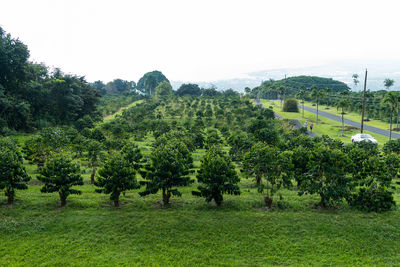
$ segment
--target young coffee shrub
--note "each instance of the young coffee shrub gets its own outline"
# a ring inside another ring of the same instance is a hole
[[[22,156],[17,147],[15,143],[11,140],[7,138],[2,138],[0,141],[0,190],[4,189],[5,195],[7,198],[8,204],[12,204],[14,202],[15,194],[15,190],[22,190],[27,189],[27,183],[30,179],[23,165],[23,161]]]
[[[142,176],[145,180],[140,183],[146,186],[145,191],[139,193],[142,197],[151,194],[155,194],[160,190],[162,190],[162,200],[164,205],[168,205],[172,195],[177,196],[181,196],[181,194],[175,187],[186,186],[194,182],[194,181],[189,178],[190,170],[193,166],[193,160],[190,153],[185,144],[179,141],[170,140],[165,143],[161,144],[154,150],[150,156],[150,160],[149,164],[145,166],[145,170],[141,172]]]
[[[204,197],[207,202],[214,200],[218,207],[223,203],[223,194],[227,194],[240,195],[240,190],[238,185],[237,185],[240,180],[229,157],[223,152],[221,147],[213,146],[207,151],[206,155],[202,159],[200,168],[196,177],[201,185],[198,186],[198,191],[192,191],[192,194],[200,197]]]
[[[125,155],[125,157],[119,153],[110,153],[106,161],[103,166],[98,173],[98,177],[94,184],[100,188],[95,190],[98,193],[110,194],[110,198],[113,202],[115,207],[119,207],[119,198],[121,194],[128,190],[139,188],[136,177],[136,172],[133,164],[128,160],[129,156]]]
[[[81,194],[81,191],[70,188],[76,185],[83,185],[83,179],[80,174],[80,166],[72,161],[70,157],[64,153],[60,153],[58,154],[52,154],[49,158],[45,163],[44,167],[39,168],[39,173],[38,180],[44,183],[44,185],[41,190],[42,193],[51,193],[58,192],[61,202],[61,206],[65,206],[67,197],[71,194]]]

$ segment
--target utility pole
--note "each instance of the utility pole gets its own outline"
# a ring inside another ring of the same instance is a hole
[[[361,127],[361,133],[363,133],[364,123],[364,118],[365,102],[366,87],[367,81],[367,68],[365,71],[365,77],[364,86],[363,95],[362,110]]]

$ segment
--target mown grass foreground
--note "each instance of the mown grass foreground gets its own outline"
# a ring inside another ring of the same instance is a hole
[[[189,193],[195,186],[183,189],[183,198],[173,198],[173,203],[168,207],[159,206],[160,194],[141,198],[134,190],[121,199],[121,208],[114,208],[107,196],[94,193],[94,187],[90,185],[82,186],[83,194],[79,196],[70,196],[66,208],[59,208],[58,196],[54,194],[41,194],[39,186],[31,186],[29,190],[18,192],[17,202],[9,207],[3,197],[0,203],[0,262],[2,266],[53,265],[71,266],[82,265],[154,265],[158,266],[175,265],[250,265],[255,266],[272,265],[396,265],[400,260],[400,218],[398,210],[381,214],[364,213],[349,209],[345,206],[337,210],[313,210],[312,205],[318,199],[311,197],[298,197],[295,192],[285,190],[285,208],[267,211],[262,207],[262,197],[248,180],[242,180],[242,196],[226,196],[224,205],[218,208],[213,204],[206,204],[203,199],[192,197]]]

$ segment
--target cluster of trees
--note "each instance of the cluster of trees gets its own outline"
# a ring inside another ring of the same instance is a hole
[[[58,69],[51,72],[44,64],[37,64],[29,61],[29,51],[26,45],[17,39],[13,38],[0,27],[0,134],[7,134],[10,130],[25,131],[30,131],[42,127],[59,124],[70,124],[79,119],[85,116],[89,116],[94,119],[100,118],[96,108],[99,100],[100,94],[82,77],[64,74]]]
[[[300,130],[292,130],[287,122],[274,120],[272,111],[253,106],[250,102],[239,97],[223,95],[215,98],[175,97],[154,97],[126,111],[118,118],[97,128],[78,131],[73,128],[62,128],[44,129],[25,144],[23,152],[25,158],[39,166],[39,180],[43,182],[42,192],[58,192],[63,206],[69,194],[81,194],[74,187],[83,183],[77,163],[79,158],[85,159],[92,169],[91,180],[99,193],[109,194],[115,206],[119,205],[120,194],[132,189],[143,188],[139,194],[143,196],[161,191],[163,204],[169,204],[171,197],[181,195],[179,187],[191,185],[194,181],[190,174],[194,172],[192,152],[200,148],[205,148],[206,152],[196,173],[198,187],[191,194],[204,198],[208,202],[213,201],[218,205],[223,204],[223,194],[240,195],[238,167],[246,178],[254,178],[256,186],[263,197],[267,207],[273,207],[277,193],[283,188],[297,191],[300,195],[315,194],[320,197],[319,206],[324,207],[335,206],[344,201],[356,208],[369,211],[389,211],[394,205],[392,182],[398,176],[400,144],[398,140],[389,142],[381,152],[373,145],[366,143],[347,145],[327,137],[313,138],[303,135]],[[28,178],[22,164],[22,156],[17,147],[7,138],[1,141],[2,160],[0,188],[5,190],[7,196],[14,195],[15,189],[25,189]],[[155,137],[150,157],[144,157],[136,144],[131,139],[150,134]],[[172,119],[176,116],[175,107],[185,114],[182,120]],[[230,146],[229,154],[223,152],[223,146]],[[210,109],[212,114],[204,115]],[[138,180],[138,173],[142,179]]]
[[[106,84],[100,80],[91,83],[91,86],[95,88],[101,95],[112,94],[126,95],[137,94],[136,90],[137,86],[136,87],[136,82],[132,81],[129,81],[121,79],[113,79],[115,80],[109,82]]]
[[[313,76],[296,76],[280,80],[273,80],[263,81],[260,86],[258,86],[252,89],[247,88],[246,93],[250,94],[255,97],[259,98],[278,99],[284,99],[289,96],[294,96],[299,90],[303,90],[310,93],[313,89],[320,90],[324,90],[329,87],[332,93],[349,92],[350,89],[345,83],[328,78],[319,77]]]

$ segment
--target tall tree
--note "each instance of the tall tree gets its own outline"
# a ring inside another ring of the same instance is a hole
[[[156,96],[160,97],[164,97],[171,96],[173,92],[172,87],[170,83],[166,81],[163,81],[157,85],[154,90]]]
[[[351,106],[351,102],[346,99],[343,99],[336,103],[336,106],[338,110],[341,109],[342,126],[342,136],[344,136],[344,118],[345,110]]]
[[[302,107],[302,118],[304,118],[304,106],[305,98],[307,97],[308,93],[304,90],[300,90],[296,95],[297,98],[301,99]]]
[[[153,90],[157,85],[163,81],[165,81],[169,82],[169,80],[159,71],[151,71],[153,72],[148,72],[143,75],[139,80],[137,84],[136,89],[142,92],[143,93],[150,95],[155,92]],[[146,80],[151,79],[148,81]]]
[[[157,78],[154,76],[152,75],[150,76],[145,80],[144,85],[149,94],[149,95],[153,95],[154,94],[154,90],[157,86],[158,85]]]
[[[399,124],[400,110],[400,94],[399,92],[395,92],[397,93],[398,102],[397,100],[397,116],[396,129],[398,132],[399,128]]]
[[[318,123],[319,104],[320,99],[324,97],[325,93],[323,90],[318,90],[314,88],[311,93],[311,97],[314,97],[316,102],[317,109],[316,116],[316,123]]]
[[[387,78],[384,80],[384,85],[389,92],[390,88],[391,87],[394,85],[394,80]]]
[[[283,98],[285,93],[285,88],[284,86],[280,86],[278,89],[280,97],[281,107],[282,107]]]
[[[382,101],[385,104],[389,104],[391,108],[390,113],[390,130],[389,141],[391,140],[392,130],[392,120],[393,114],[395,109],[398,104],[398,100],[399,100],[397,96],[394,92],[387,92]]]
[[[87,145],[87,157],[89,162],[89,166],[92,167],[91,182],[91,184],[94,184],[96,172],[97,168],[100,166],[101,160],[102,160],[104,156],[102,152],[102,144],[96,140],[90,140],[88,144]]]
[[[330,104],[330,94],[332,93],[332,89],[328,87],[325,89],[325,93],[327,97],[327,106],[331,105]]]
[[[359,79],[359,75],[357,74],[353,74],[352,77],[354,86],[354,90],[355,90],[359,82],[358,77]]]
[[[369,113],[370,103],[369,103],[372,98],[373,100],[374,94],[369,91],[371,90],[367,90],[365,93],[366,103],[366,119],[364,120],[369,121]]]
[[[189,83],[187,84],[182,84],[177,91],[177,95],[181,96],[186,95],[200,96],[201,94],[201,90],[197,84],[193,84]]]

